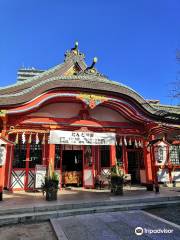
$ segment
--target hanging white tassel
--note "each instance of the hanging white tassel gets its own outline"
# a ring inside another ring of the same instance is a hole
[[[26,140],[25,132],[23,132],[22,137],[22,143],[25,144]]]
[[[122,138],[120,138],[119,145],[120,146],[122,146]]]
[[[39,136],[37,132],[36,137],[36,144],[39,144]]]
[[[124,139],[124,145],[127,146],[127,141],[125,136]]]
[[[29,136],[29,140],[28,143],[31,144],[32,142],[32,132]]]
[[[128,146],[129,144],[131,147],[132,143],[131,138],[129,138]]]
[[[138,144],[136,138],[134,143],[136,148],[138,148]]]
[[[50,144],[50,135],[48,135],[48,144]]]
[[[19,142],[19,134],[17,132],[15,142],[16,146]]]
[[[141,141],[139,139],[138,146],[141,147]]]

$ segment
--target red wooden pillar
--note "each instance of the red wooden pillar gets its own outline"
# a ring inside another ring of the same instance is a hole
[[[149,184],[153,184],[153,176],[152,161],[153,160],[152,157],[152,152],[149,145],[149,147],[147,147],[148,143],[147,141],[144,141],[144,145],[143,143],[144,147],[143,149],[144,153],[144,161],[146,173],[146,182],[147,186]]]
[[[123,141],[122,150],[123,158],[123,162],[124,170],[127,175],[128,172],[128,154],[126,146],[125,147],[124,143]]]
[[[9,164],[11,153],[11,146],[10,145],[6,145],[6,156],[5,169],[4,184],[5,189],[6,188],[8,183],[8,176],[9,168]]]
[[[14,154],[14,146],[12,145],[6,145],[6,151],[7,149],[6,157],[5,170],[5,174],[4,187],[7,188],[10,186],[10,179],[12,168],[12,161],[14,156],[13,152]]]
[[[110,165],[113,166],[115,165],[116,157],[116,146],[114,145],[110,145]]]
[[[11,180],[13,167],[14,153],[14,145],[12,145],[11,147],[11,151],[10,149],[11,153],[9,163],[8,167],[7,165],[8,171],[8,179],[7,186],[10,191],[12,191],[11,184]]]

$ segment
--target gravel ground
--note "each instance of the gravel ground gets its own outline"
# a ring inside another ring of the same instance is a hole
[[[150,213],[160,217],[164,219],[175,223],[179,225],[180,225],[180,206],[176,206],[174,207],[158,208],[151,209],[147,210],[146,211]]]
[[[20,224],[11,226],[1,227],[0,230],[0,240],[57,240],[54,233],[50,223],[48,222],[40,222],[42,223],[28,224]]]

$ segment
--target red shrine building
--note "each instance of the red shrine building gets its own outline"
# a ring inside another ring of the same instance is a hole
[[[74,185],[86,188],[95,188],[97,175],[108,174],[116,161],[126,174],[130,174],[132,184],[148,185],[155,183],[167,184],[172,183],[177,185],[180,181],[180,107],[161,105],[157,100],[146,100],[131,88],[114,81],[97,71],[95,64],[97,60],[96,57],[91,66],[87,67],[84,54],[80,52],[76,43],[75,47],[66,52],[64,62],[47,70],[38,70],[34,68],[23,68],[18,71],[17,83],[0,89],[0,186],[11,191],[22,190],[31,190],[35,188],[36,170],[41,167],[47,169],[50,161],[54,170],[59,176],[60,188],[66,185]]]

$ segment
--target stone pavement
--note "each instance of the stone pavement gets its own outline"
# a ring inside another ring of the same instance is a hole
[[[157,240],[180,240],[180,226],[140,210],[136,211],[128,211],[108,213],[103,213],[82,215],[70,217],[66,217],[57,219],[51,219],[51,222],[54,229],[59,240],[123,240],[133,240],[135,239],[148,240],[152,239]],[[139,235],[135,235],[135,228],[140,227],[139,231],[136,230]]]
[[[153,192],[147,192],[146,189],[138,186],[130,189],[125,189],[123,196],[115,196],[108,190],[87,190],[76,188],[60,191],[58,197],[58,201],[46,201],[42,194],[43,193],[32,192],[28,193],[24,192],[17,192],[12,194],[8,192],[4,194],[4,201],[0,203],[0,226],[22,223],[33,223],[42,221],[46,221],[52,218],[56,218],[70,216],[98,213],[112,212],[132,210],[142,210],[157,207],[163,207],[168,206],[175,207],[180,205],[180,189],[176,188],[171,189],[163,188],[161,189],[161,193],[157,194]]]
[[[124,196],[115,196],[111,194],[109,190],[99,190],[91,189],[73,188],[59,191],[58,196],[58,200],[54,202],[49,202],[45,200],[45,196],[42,195],[42,192],[23,192],[25,191],[10,193],[12,192],[5,191],[3,195],[3,200],[0,204],[0,211],[5,209],[18,208],[24,208],[42,206],[49,206],[62,204],[69,203],[82,203],[86,202],[109,201],[118,201],[125,202],[130,200],[134,200],[134,202],[138,202],[139,199],[144,199],[145,201],[149,199],[150,202],[151,198],[154,201],[160,198],[167,198],[180,197],[180,188],[173,188],[171,189],[162,187],[159,194],[152,192],[148,192],[145,187],[137,186],[130,187],[132,188],[126,187],[124,190]]]

